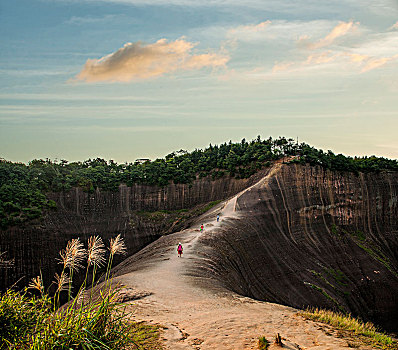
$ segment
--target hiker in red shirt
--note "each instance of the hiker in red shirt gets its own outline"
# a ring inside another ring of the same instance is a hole
[[[181,243],[179,243],[177,248],[178,256],[178,257],[182,257],[181,256],[183,252],[183,248]]]

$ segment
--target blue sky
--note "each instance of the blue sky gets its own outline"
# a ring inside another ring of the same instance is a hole
[[[350,155],[378,155],[398,159],[398,3],[394,0],[318,0],[250,0],[245,2],[234,0],[102,0],[3,0],[0,5],[0,157],[15,161],[28,161],[34,158],[81,160],[98,157],[124,162],[146,157],[152,159],[182,148],[188,150],[226,141],[273,136],[294,137],[323,149]]]

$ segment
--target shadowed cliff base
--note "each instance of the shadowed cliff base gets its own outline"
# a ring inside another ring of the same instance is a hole
[[[153,306],[177,308],[181,301],[184,305],[181,318],[190,313],[191,301],[203,294],[220,295],[240,299],[238,295],[295,307],[318,306],[344,312],[350,312],[366,321],[370,320],[389,331],[397,332],[398,299],[397,256],[398,249],[397,210],[398,177],[396,173],[363,174],[357,175],[333,172],[316,167],[278,163],[259,181],[228,201],[219,204],[196,221],[192,227],[178,233],[163,237],[126,260],[113,270],[124,284],[154,292],[152,296],[145,298],[151,306],[150,310],[142,309],[138,314],[147,313],[150,318]],[[179,240],[185,244],[184,256],[179,262],[173,254]],[[205,224],[205,232],[199,232],[200,224]],[[215,219],[218,213],[221,220],[218,224]],[[215,306],[203,305],[204,309]]]

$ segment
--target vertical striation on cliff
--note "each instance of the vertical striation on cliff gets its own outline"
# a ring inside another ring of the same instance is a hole
[[[319,167],[296,165],[284,165],[264,185],[256,187],[238,197],[237,204],[238,218],[227,220],[220,233],[201,239],[204,254],[211,258],[211,266],[205,266],[202,270],[211,269],[220,283],[234,291],[247,296],[297,307],[317,306],[350,312],[367,320],[371,320],[387,329],[397,331],[398,327],[398,209],[397,201],[398,187],[398,175],[395,171],[354,175],[350,173],[332,172]]]

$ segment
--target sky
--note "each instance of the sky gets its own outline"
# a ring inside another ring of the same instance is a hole
[[[0,5],[0,157],[13,161],[27,162],[36,158],[64,159],[73,161],[99,157],[120,162],[131,162],[138,158],[154,159],[180,149],[191,150],[230,141],[251,140],[259,135],[263,138],[283,136],[295,138],[319,148],[349,155],[374,155],[398,159],[398,0],[157,0],[1,0]]]

